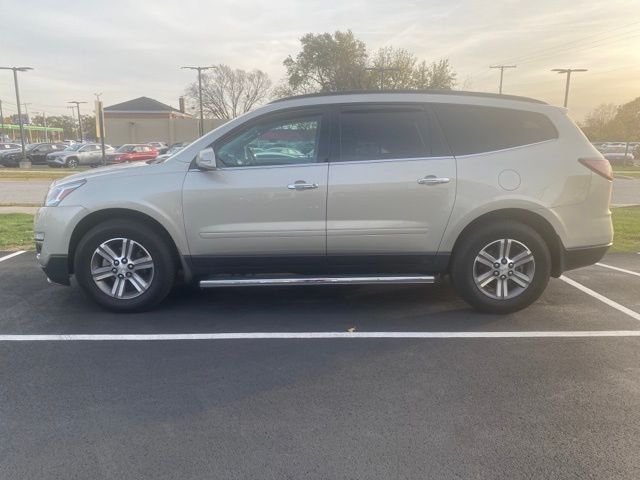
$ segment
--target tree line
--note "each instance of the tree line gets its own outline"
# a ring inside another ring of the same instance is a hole
[[[622,105],[606,104],[600,105],[590,112],[580,124],[580,126],[587,137],[593,142],[600,141],[610,141],[629,142],[640,141],[640,96],[634,100]]]
[[[247,71],[220,64],[202,74],[203,109],[206,117],[223,118],[234,118],[269,100],[301,94],[358,90],[389,89],[452,89],[456,83],[456,74],[447,59],[429,62],[419,59],[407,50],[389,46],[370,52],[365,43],[355,37],[351,31],[333,33],[307,34],[300,39],[300,51],[294,56],[290,55],[282,61],[286,71],[285,77],[275,86],[267,74],[259,69]],[[193,82],[187,88],[185,94],[192,111],[196,112],[198,103],[198,82]]]

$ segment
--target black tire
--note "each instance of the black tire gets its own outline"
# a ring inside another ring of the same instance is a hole
[[[121,312],[130,312],[147,310],[157,305],[165,298],[172,288],[176,273],[176,266],[169,246],[164,235],[141,223],[126,219],[106,221],[95,226],[84,235],[77,246],[74,261],[74,271],[77,282],[87,294],[91,298],[100,305],[112,311]],[[127,299],[115,298],[102,291],[94,281],[91,272],[91,259],[98,246],[110,239],[125,238],[133,240],[145,248],[153,260],[154,267],[153,275],[147,290],[134,298]]]
[[[541,236],[531,227],[523,223],[507,220],[500,220],[476,227],[465,233],[456,245],[450,270],[451,279],[454,287],[460,296],[476,310],[484,313],[503,314],[511,313],[523,309],[538,299],[545,289],[549,280],[551,268],[551,258],[548,246]],[[500,239],[512,239],[522,243],[531,251],[535,264],[535,270],[531,283],[518,295],[512,298],[496,299],[485,294],[476,284],[474,280],[474,263],[478,255],[484,247]]]
[[[76,169],[79,165],[79,162],[77,158],[73,157],[71,157],[66,161],[65,166],[68,168]]]

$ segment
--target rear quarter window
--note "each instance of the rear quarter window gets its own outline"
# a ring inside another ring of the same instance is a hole
[[[437,115],[446,138],[454,155],[465,155],[488,152],[521,146],[558,138],[558,133],[552,122],[544,115],[540,113],[513,109],[479,106],[444,104],[434,104],[433,107]]]

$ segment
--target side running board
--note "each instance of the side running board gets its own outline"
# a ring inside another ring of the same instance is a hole
[[[234,277],[217,277],[201,280],[198,285],[202,288],[227,287],[258,286],[299,285],[338,285],[361,284],[430,284],[435,282],[435,276],[429,275],[380,275],[374,276],[369,275],[365,276],[274,276],[270,277],[260,276]]]

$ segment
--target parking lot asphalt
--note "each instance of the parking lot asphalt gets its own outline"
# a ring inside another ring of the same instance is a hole
[[[119,316],[101,310],[86,299],[78,289],[48,285],[29,252],[0,262],[0,467],[3,479],[44,478],[252,478],[640,478],[640,336],[573,338],[572,332],[640,331],[640,320],[559,279],[553,279],[540,301],[515,315],[499,316],[476,314],[457,298],[447,283],[432,286],[292,287],[202,290],[181,287],[157,311]],[[118,341],[120,334],[349,332],[455,332],[472,334],[472,338],[304,338],[208,340]],[[566,273],[569,278],[638,313],[640,276],[597,265]],[[7,335],[37,335],[112,334],[114,339],[106,341],[3,341]],[[602,263],[640,274],[640,254],[609,254]],[[520,332],[562,332],[558,338],[516,338]],[[504,332],[505,338],[476,338],[474,332]]]

